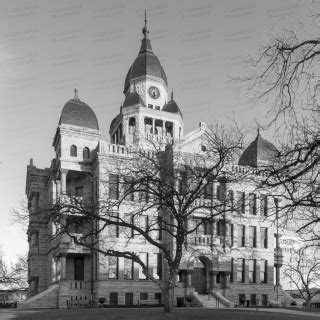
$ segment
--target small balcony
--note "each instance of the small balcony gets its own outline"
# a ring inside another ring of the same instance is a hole
[[[57,253],[70,254],[90,254],[90,249],[86,247],[79,245],[75,243],[73,237],[80,240],[83,236],[83,234],[77,233],[71,233],[70,236],[67,234],[63,234],[52,241],[52,247],[57,250]],[[85,240],[89,242],[89,239]]]
[[[219,246],[222,244],[220,237],[216,236],[208,235],[194,235],[196,236],[191,236],[189,239],[189,243],[190,245],[199,246],[212,246],[210,245]]]

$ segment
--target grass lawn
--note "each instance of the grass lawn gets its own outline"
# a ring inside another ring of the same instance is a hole
[[[256,312],[251,310],[210,309],[198,309],[194,308],[188,309],[175,309],[171,314],[166,314],[160,309],[141,309],[137,308],[127,309],[106,309],[92,309],[42,310],[26,311],[8,310],[0,309],[0,319],[3,320],[15,319],[28,320],[45,320],[49,319],[68,320],[130,320],[161,320],[165,319],[172,320],[200,320],[204,319],[249,320],[299,320],[308,318],[309,319],[320,319],[316,317],[288,314],[272,313],[260,311]]]

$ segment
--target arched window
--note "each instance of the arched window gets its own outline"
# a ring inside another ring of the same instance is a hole
[[[75,157],[77,157],[77,147],[74,145],[73,144],[70,148],[70,156]]]
[[[89,159],[90,157],[90,151],[88,147],[85,147],[83,150],[83,159]]]

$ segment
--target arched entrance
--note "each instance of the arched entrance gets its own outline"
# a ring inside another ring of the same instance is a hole
[[[199,258],[195,258],[193,266],[192,279],[191,285],[196,289],[194,290],[200,294],[202,294],[206,293],[206,274],[207,274],[206,270],[206,266],[204,262],[200,259]]]

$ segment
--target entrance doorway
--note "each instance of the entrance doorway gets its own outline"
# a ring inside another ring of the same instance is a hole
[[[195,259],[194,264],[194,269],[192,275],[192,286],[196,289],[194,290],[200,294],[205,294],[206,292],[206,267],[204,263],[199,259]]]
[[[74,259],[74,280],[79,281],[84,281],[84,258],[82,257],[77,257],[75,258]]]

